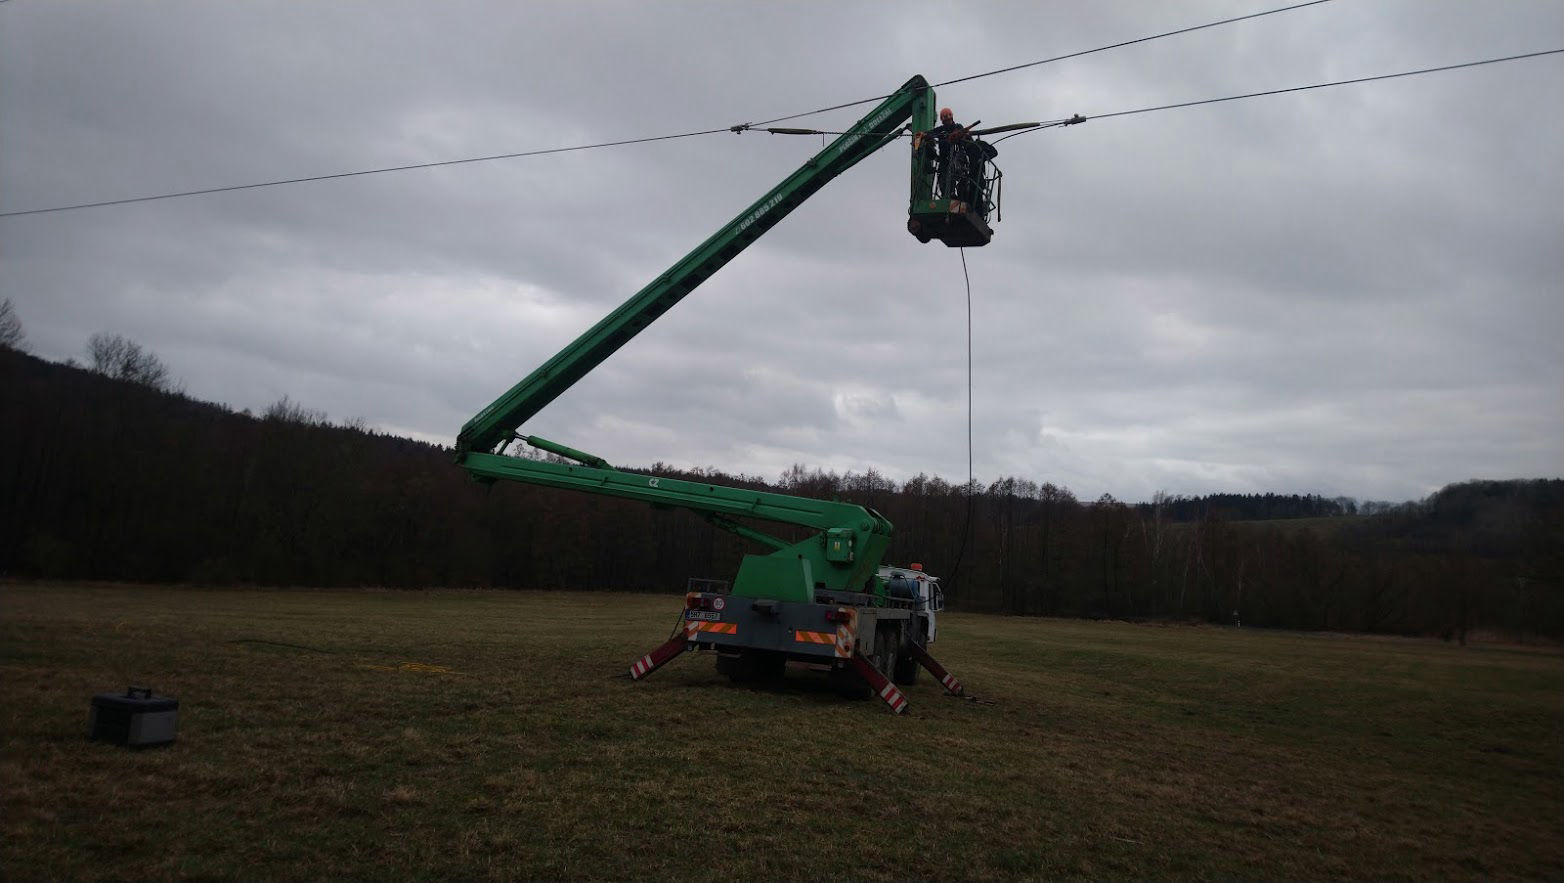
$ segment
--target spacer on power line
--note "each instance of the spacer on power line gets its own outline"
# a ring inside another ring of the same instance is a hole
[[[739,124],[729,127],[729,131],[735,134],[742,134],[743,132],[751,129],[753,124],[749,123]]]
[[[1077,113],[1061,124],[1065,126],[1074,125],[1086,122],[1089,119]]]

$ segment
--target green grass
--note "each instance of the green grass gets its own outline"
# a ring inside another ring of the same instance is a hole
[[[684,878],[713,879],[1131,877],[1226,878],[1557,878],[1564,874],[1564,658],[1556,650],[1219,629],[948,615],[934,653],[986,703],[951,700],[927,677],[909,691],[912,711],[898,718],[878,703],[842,701],[806,672],[773,691],[730,686],[706,657],[681,657],[640,684],[622,677],[629,663],[669,634],[680,599],[612,594],[253,591],[0,585],[0,773],[4,878]],[[134,752],[84,740],[89,696],[136,682],[181,699],[177,744]]]

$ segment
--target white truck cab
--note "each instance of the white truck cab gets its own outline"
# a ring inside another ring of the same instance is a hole
[[[923,644],[931,643],[936,639],[937,613],[943,609],[943,595],[939,585],[939,578],[924,572],[921,564],[914,563],[904,567],[883,565],[878,570],[878,577],[885,582],[892,597],[914,601],[917,606],[918,617],[924,625]]]

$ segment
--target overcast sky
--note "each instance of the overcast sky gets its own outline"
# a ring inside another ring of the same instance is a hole
[[[1065,486],[1082,498],[1267,491],[1413,500],[1455,480],[1564,475],[1564,55],[1111,120],[1023,135],[1000,144],[1004,211],[991,246],[965,250],[972,291],[973,458],[978,482],[1013,476]],[[0,2],[0,212],[710,129],[886,94],[915,73],[940,81],[1284,5],[1282,0],[1037,3],[57,2]],[[820,149],[820,138],[727,134],[39,215],[0,218],[0,296],[12,299],[36,355],[81,360],[92,332],[120,332],[160,355],[193,396],[258,411],[285,395],[333,417],[446,444],[472,415],[679,258]],[[906,148],[890,147],[835,181],[522,429],[625,464],[709,467],[775,479],[787,466],[967,478],[967,310],[960,252],[906,234]],[[1341,1],[941,88],[938,101],[986,125],[1117,111],[1564,47],[1564,2]],[[841,129],[866,106],[790,123]]]

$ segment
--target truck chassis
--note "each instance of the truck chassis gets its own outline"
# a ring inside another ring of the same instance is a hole
[[[629,666],[631,679],[641,680],[684,652],[715,652],[719,671],[738,681],[763,681],[778,678],[789,660],[828,672],[843,693],[854,697],[876,695],[896,714],[904,713],[909,704],[899,687],[914,684],[919,666],[928,670],[951,695],[961,696],[965,688],[926,650],[928,618],[919,614],[916,603],[892,601],[878,607],[874,596],[852,593],[824,593],[813,602],[793,602],[737,597],[715,592],[688,592],[680,624],[667,641]]]

